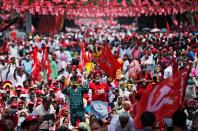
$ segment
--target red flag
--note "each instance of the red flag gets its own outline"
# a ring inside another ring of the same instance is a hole
[[[157,24],[156,19],[153,19],[153,27],[156,28],[157,28]]]
[[[117,0],[112,0],[112,1],[111,5],[114,6],[118,5]]]
[[[83,63],[81,64],[85,65],[87,63],[91,62],[92,58],[92,54],[88,51],[85,50],[85,43],[82,43],[81,48],[81,58]]]
[[[113,78],[115,78],[116,73],[117,69],[121,68],[121,65],[114,56],[111,52],[111,49],[110,48],[106,43],[105,48],[102,52],[97,61],[97,63],[98,67],[102,70],[108,75]]]
[[[48,51],[46,45],[44,45],[43,54],[41,62],[41,66],[42,65],[44,70],[47,70],[47,78],[50,78],[50,75],[52,71],[51,69],[50,62],[48,56]]]
[[[37,57],[38,53],[38,48],[35,46],[33,50],[33,57],[32,55],[33,60],[33,64],[32,68],[31,77],[34,81],[39,81],[40,77],[39,79],[39,71],[40,73],[39,66],[39,62]]]
[[[127,5],[126,0],[122,0],[122,3],[121,3],[123,7],[126,7]]]
[[[171,29],[167,20],[166,25],[167,33],[170,33],[171,31]]]
[[[24,5],[28,5],[29,4],[29,0],[24,0],[23,3]]]
[[[173,77],[170,77],[160,82],[155,88],[151,88],[146,91],[146,92],[142,94],[140,102],[138,103],[137,110],[137,114],[134,120],[135,126],[137,128],[142,128],[140,119],[143,112],[147,111],[152,112],[155,114],[157,122],[161,121],[162,120],[167,117],[171,117],[173,113],[179,109],[183,103],[183,100],[186,87],[188,78],[190,71],[190,66],[186,66],[188,67],[180,71],[175,74],[173,74]]]
[[[86,63],[86,56],[85,45],[83,42],[81,45],[81,52],[80,57],[79,68],[82,70]]]
[[[110,2],[110,0],[107,0],[106,3],[107,6],[109,6]]]
[[[8,53],[9,51],[9,46],[7,38],[3,47],[3,51],[4,53]]]
[[[178,72],[178,64],[176,60],[175,59],[174,57],[172,60],[173,73],[174,74]]]
[[[103,0],[98,0],[98,4],[99,6],[103,6]]]

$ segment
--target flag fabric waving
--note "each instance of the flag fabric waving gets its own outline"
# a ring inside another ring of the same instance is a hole
[[[86,54],[85,45],[83,42],[81,45],[80,61],[79,63],[79,67],[82,71],[83,69],[83,68],[85,65],[87,61],[86,60]]]
[[[167,33],[170,33],[171,31],[170,25],[169,24],[167,20],[166,25]]]
[[[48,51],[46,45],[44,45],[43,52],[43,54],[41,62],[42,70],[46,70],[47,76],[47,78],[50,78],[50,75],[52,72],[49,59],[48,56]]]
[[[38,56],[37,58],[38,54],[38,48],[35,46],[33,50],[33,56],[32,54],[33,62],[31,74],[31,78],[35,81],[39,81],[40,78],[39,73],[40,72],[39,65]]]
[[[183,102],[184,95],[187,84],[188,77],[190,72],[190,66],[187,66],[187,68],[181,70],[174,74],[173,75],[173,76],[166,79],[160,82],[155,88],[151,88],[146,92],[142,94],[140,102],[138,104],[137,111],[137,115],[136,115],[134,120],[135,126],[137,129],[142,128],[140,120],[142,113],[146,111],[152,112],[155,114],[157,122],[158,121],[160,121],[167,117],[171,117],[173,113],[179,109],[182,106]]]
[[[102,70],[109,76],[113,78],[115,78],[117,69],[120,69],[122,65],[120,64],[111,52],[111,49],[110,48],[106,43],[105,48],[102,52],[98,58],[97,63],[98,67]]]
[[[9,46],[7,38],[3,47],[3,51],[4,53],[8,53],[9,51]]]

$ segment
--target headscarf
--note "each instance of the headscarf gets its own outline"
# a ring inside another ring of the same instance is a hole
[[[121,112],[124,111],[123,104],[124,102],[122,102],[122,104],[121,105],[118,105],[118,99],[122,98],[122,99],[125,99],[122,96],[118,96],[116,102],[115,102],[115,106],[114,109],[116,110],[116,113],[120,113]],[[123,101],[123,100],[122,101]]]

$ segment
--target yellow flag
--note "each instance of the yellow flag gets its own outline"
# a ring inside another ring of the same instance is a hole
[[[86,66],[86,70],[88,74],[93,70],[94,70],[94,64],[90,62],[88,63],[86,63],[85,68]]]

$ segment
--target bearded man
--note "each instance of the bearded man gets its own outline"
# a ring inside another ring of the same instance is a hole
[[[108,115],[108,94],[110,89],[107,83],[101,81],[102,77],[102,72],[98,70],[96,71],[95,71],[93,75],[94,79],[93,81],[89,83],[89,88],[91,91],[91,101],[90,112],[91,114],[96,116],[99,119],[105,119]]]

